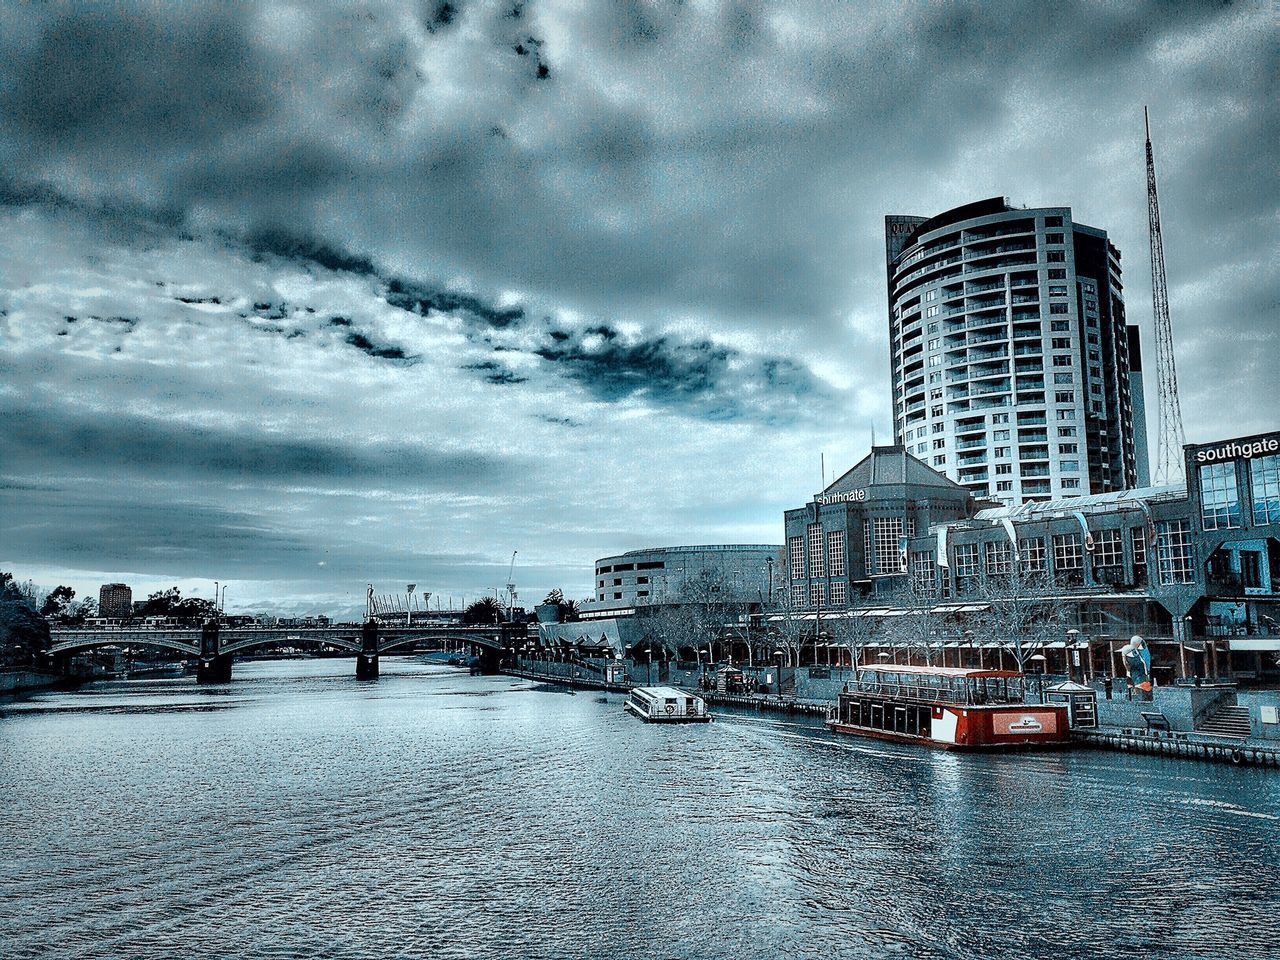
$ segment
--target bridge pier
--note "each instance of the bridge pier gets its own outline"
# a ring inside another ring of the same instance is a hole
[[[197,684],[217,684],[230,682],[232,673],[232,656],[221,652],[218,621],[207,621],[202,627],[200,642],[200,657],[197,668]]]
[[[378,624],[373,619],[363,623],[361,636],[362,640],[361,650],[357,657],[356,676],[357,680],[376,680],[379,675]]]
[[[476,648],[474,673],[486,675],[498,674],[502,656],[502,652],[478,645]]]
[[[232,678],[232,654],[219,654],[211,658],[200,657],[197,667],[197,684],[216,684],[229,683]]]

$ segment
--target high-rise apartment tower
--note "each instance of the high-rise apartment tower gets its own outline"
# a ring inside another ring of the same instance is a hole
[[[98,607],[98,613],[99,617],[118,618],[129,618],[132,614],[132,596],[131,589],[127,584],[121,583],[103,584],[100,588]]]
[[[999,197],[961,206],[931,218],[886,216],[886,236],[895,440],[915,456],[979,495],[1016,503],[1146,486],[1146,456],[1136,452],[1134,423],[1146,425],[1141,392],[1141,362],[1134,354],[1138,331],[1125,322],[1119,253],[1102,230],[1073,222],[1070,207],[1016,209]]]

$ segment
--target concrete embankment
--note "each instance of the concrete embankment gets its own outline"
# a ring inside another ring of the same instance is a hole
[[[807,701],[792,697],[763,694],[733,694],[708,691],[699,693],[708,703],[777,713],[814,715],[825,717],[831,704],[824,702]]]
[[[0,698],[10,697],[50,689],[69,686],[72,682],[66,678],[53,674],[23,670],[0,670]]]
[[[1109,728],[1102,728],[1095,730],[1078,730],[1073,732],[1073,739],[1081,745],[1097,749],[1106,749],[1178,758],[1193,759],[1244,765],[1280,767],[1280,748],[1273,744],[1179,732],[1149,731]]]

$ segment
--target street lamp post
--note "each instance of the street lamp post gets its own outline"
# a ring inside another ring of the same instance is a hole
[[[1075,662],[1080,656],[1078,644],[1079,630],[1074,628],[1066,630],[1067,639],[1066,648],[1066,662],[1068,679],[1074,681],[1075,677],[1074,670]],[[1082,677],[1085,673],[1082,665]]]
[[[1044,688],[1045,666],[1047,659],[1044,654],[1038,653],[1030,657],[1029,660],[1036,663],[1039,668],[1034,673],[1036,680],[1037,691],[1039,702],[1044,703]]]
[[[1180,659],[1180,668],[1182,677],[1187,677],[1188,673],[1187,667],[1186,646],[1186,640],[1192,628],[1192,615],[1186,615],[1182,621],[1181,628],[1178,632],[1178,636]]]

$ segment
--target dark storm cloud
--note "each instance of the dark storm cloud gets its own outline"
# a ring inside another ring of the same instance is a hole
[[[527,382],[528,378],[520,376],[497,362],[491,361],[483,361],[467,365],[464,369],[479,371],[485,373],[485,380],[490,383],[498,385],[513,385]]]
[[[48,563],[75,565],[90,557],[104,569],[163,571],[175,577],[204,575],[212,561],[229,575],[249,577],[297,566],[298,561],[317,554],[316,545],[307,542],[304,531],[276,527],[257,513],[173,498],[173,491],[163,491],[164,501],[159,502],[146,492],[122,490],[114,487],[91,489],[81,487],[16,496],[0,487],[0,515],[8,519],[5,548],[14,555],[28,557]]]
[[[409,357],[401,347],[380,345],[373,343],[365,334],[358,332],[351,332],[346,338],[345,342],[368,355],[377,359],[383,359],[397,361],[415,362],[417,358]]]
[[[460,273],[491,290],[512,286],[609,316],[694,311],[741,324],[779,319],[822,330],[847,308],[851,276],[880,267],[872,234],[883,209],[850,223],[850,183],[922,184],[942,172],[963,145],[997,137],[1018,103],[1073,90],[1101,117],[1136,104],[1119,101],[1121,83],[1190,31],[1227,23],[1250,5],[1152,3],[1047,4],[913,5],[838,18],[822,7],[737,3],[706,9],[679,4],[599,4],[573,10],[454,4],[315,5],[293,21],[254,3],[212,8],[142,5],[9,11],[0,81],[6,167],[18,185],[184,212],[198,223],[243,229],[265,248],[350,270],[386,261],[395,275],[416,275],[429,289],[392,291],[417,309],[450,309],[431,277]],[[1253,150],[1204,137],[1204,164],[1247,165],[1242,178],[1217,178],[1213,208],[1197,218],[1220,221],[1266,183],[1258,116],[1274,116],[1274,97],[1250,90],[1236,125],[1252,134]],[[1062,149],[1089,146],[1050,118],[1042,136]],[[1207,58],[1217,72],[1203,87],[1222,83],[1240,56],[1224,50]],[[550,80],[531,80],[526,62],[550,66]],[[520,319],[500,310],[488,319],[498,326]],[[1263,39],[1249,53],[1266,63]],[[561,50],[547,36],[573,38]]]
[[[525,311],[519,307],[503,309],[497,308],[476,297],[434,288],[428,285],[393,277],[388,283],[386,299],[390,305],[427,317],[431,312],[461,313],[494,328],[503,329],[519,322],[525,318]]]
[[[638,397],[659,407],[671,408],[710,421],[749,419],[775,424],[790,422],[796,417],[799,404],[816,396],[830,399],[834,392],[817,380],[807,368],[783,358],[754,358],[707,340],[691,340],[674,337],[639,338],[628,336],[607,325],[596,325],[573,335],[551,330],[548,342],[533,350],[558,373],[582,385],[595,399],[609,402]]]
[[[265,227],[252,231],[246,239],[249,246],[259,252],[272,254],[286,259],[310,262],[332,270],[369,274],[375,273],[375,267],[368,258],[351,253],[332,243],[310,236],[289,232],[279,227]]]
[[[616,333],[608,328],[597,328],[585,333],[585,337],[596,336],[600,342],[592,345],[582,337],[556,342],[534,351],[541,357],[558,365],[569,377],[582,383],[599,399],[614,400],[642,391],[659,403],[668,403],[678,399],[687,400],[707,395],[727,372],[730,351],[705,341],[676,345],[665,338],[636,342],[618,341]]]
[[[118,4],[98,7],[15,11],[9,21],[11,40],[25,41],[25,47],[13,53],[0,101],[11,124],[29,139],[53,151],[104,150],[113,154],[145,155],[149,150],[181,143],[191,149],[247,128],[269,114],[273,98],[267,64],[251,38],[245,8],[223,8],[216,12],[190,8]],[[17,19],[36,19],[37,24],[16,24]]]
[[[445,453],[418,446],[351,441],[347,446],[246,430],[217,430],[119,413],[106,418],[64,411],[10,406],[0,412],[8,426],[0,435],[0,463],[23,464],[30,473],[47,476],[94,474],[113,477],[122,473],[147,477],[239,480],[260,486],[361,482],[446,490],[487,486],[515,469],[517,461],[493,455]]]

